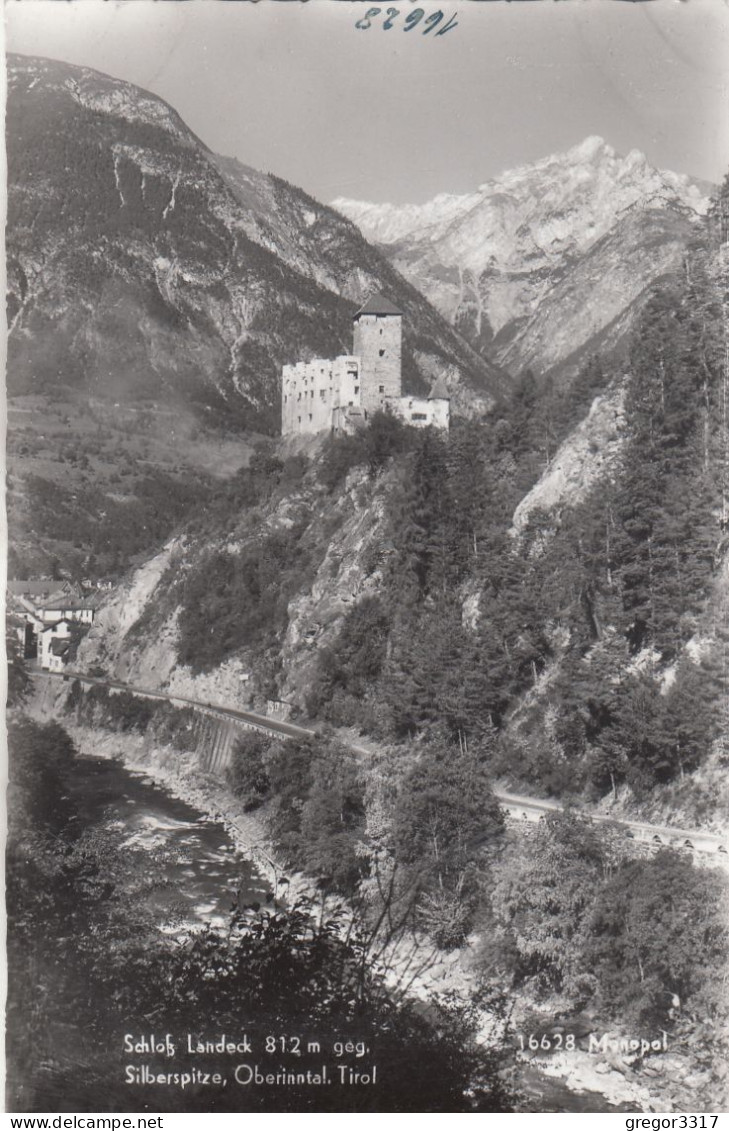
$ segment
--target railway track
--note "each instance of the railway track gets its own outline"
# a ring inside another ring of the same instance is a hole
[[[254,712],[218,705],[176,694],[138,687],[121,681],[73,671],[61,673],[43,672],[47,677],[65,680],[75,679],[82,683],[103,686],[113,690],[126,691],[144,698],[170,702],[174,705],[188,706],[214,717],[235,721],[246,727],[285,738],[317,738],[317,730],[278,720]],[[657,847],[667,846],[714,856],[724,867],[729,867],[729,838],[701,830],[649,824],[624,818],[618,819],[605,814],[589,812],[591,819],[598,824],[612,824],[622,829],[628,837]],[[493,792],[512,819],[536,822],[550,812],[560,811],[563,807],[559,802],[533,798],[498,789]]]

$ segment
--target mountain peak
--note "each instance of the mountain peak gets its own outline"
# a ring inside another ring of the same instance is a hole
[[[590,135],[577,145],[573,147],[568,151],[567,156],[578,161],[593,161],[599,157],[615,157],[615,150],[601,137],[597,135]]]

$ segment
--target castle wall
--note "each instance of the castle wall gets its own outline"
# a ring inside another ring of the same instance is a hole
[[[342,356],[335,359],[317,359],[283,367],[282,384],[282,435],[297,434],[312,434],[329,430],[332,426],[332,411],[340,406],[359,405],[361,396],[359,359],[351,356]]]
[[[391,405],[394,412],[407,424],[414,427],[426,427],[431,426],[448,430],[450,415],[450,400],[443,398],[430,398],[402,397]]]
[[[386,401],[401,397],[402,319],[400,315],[361,314],[355,318],[353,336],[353,354],[360,358],[363,381],[361,406],[370,414],[385,406]]]

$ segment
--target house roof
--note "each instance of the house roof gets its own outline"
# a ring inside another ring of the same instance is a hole
[[[74,627],[71,622],[64,618],[53,624],[49,624],[44,628],[42,630],[42,634],[51,633],[52,635],[58,632],[59,628],[63,625],[66,625],[70,630]]]
[[[362,307],[358,310],[354,316],[354,321],[361,315],[365,314],[384,315],[395,315],[402,316],[402,311],[393,304],[389,299],[378,293],[370,297]]]
[[[51,602],[39,607],[39,611],[53,611],[57,610],[66,611],[72,611],[95,610],[97,607],[97,602],[92,599],[80,600],[61,596],[60,598]]]
[[[43,580],[39,581],[31,580],[16,580],[7,582],[7,591],[10,595],[17,596],[45,596],[61,591],[62,583],[56,580]]]
[[[428,399],[450,399],[450,393],[443,377],[439,376],[434,382],[428,395]]]

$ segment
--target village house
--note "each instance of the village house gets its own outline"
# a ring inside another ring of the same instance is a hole
[[[354,315],[353,353],[332,359],[318,359],[284,366],[282,374],[282,435],[314,434],[329,430],[338,433],[352,432],[365,424],[375,411],[390,411],[408,424],[417,427],[449,428],[450,400],[445,382],[441,379],[436,381],[427,397],[402,396],[402,312],[383,296],[375,295]]]
[[[8,580],[7,585],[7,595],[9,600],[23,600],[36,604],[62,596],[66,598],[80,596],[79,590],[70,581],[54,579],[42,579],[40,580]]]
[[[73,621],[88,626],[93,623],[96,611],[96,602],[91,598],[82,599],[70,598],[54,598],[50,603],[36,608],[36,614],[44,624],[52,624],[64,620]]]
[[[94,622],[100,595],[83,597],[79,588],[69,581],[45,579],[38,581],[8,581],[7,586],[7,618],[18,639],[24,659],[37,659],[44,670],[61,670],[76,647],[70,649],[64,641],[68,635],[62,627],[55,637],[47,634],[47,628],[67,624],[83,631],[72,635],[82,635]]]
[[[67,659],[71,636],[71,624],[67,621],[63,620],[55,624],[46,626],[38,633],[37,642],[37,657],[39,666],[42,670],[51,671],[57,671],[62,669],[64,662],[64,655]]]
[[[42,628],[37,637],[37,658],[39,667],[43,670],[53,672],[63,671],[68,664],[76,659],[79,643],[87,633],[87,627],[64,619],[60,621]]]

